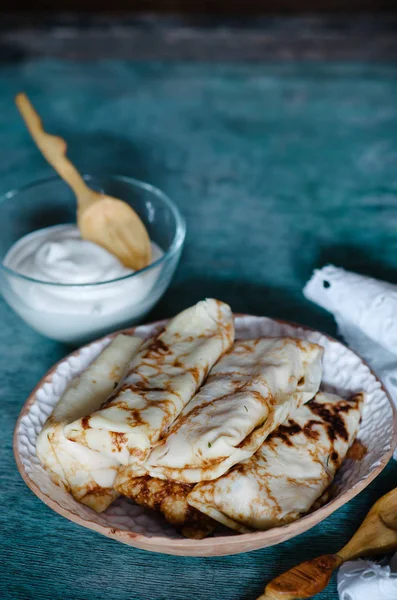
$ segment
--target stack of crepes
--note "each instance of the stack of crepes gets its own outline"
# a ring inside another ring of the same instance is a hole
[[[322,373],[322,347],[307,341],[294,338],[265,338],[234,341],[234,324],[230,306],[209,298],[177,315],[156,337],[146,340],[119,335],[66,392],[45,425],[37,441],[37,455],[56,482],[63,485],[79,501],[101,512],[120,494],[161,513],[186,536],[198,538],[208,535],[219,522],[241,532],[267,528],[293,520],[308,511],[328,487],[357,433],[363,397],[361,393],[350,400],[319,392]]]

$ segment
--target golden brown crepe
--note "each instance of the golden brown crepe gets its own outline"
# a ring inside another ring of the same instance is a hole
[[[155,338],[146,344],[131,363],[126,377],[115,393],[102,408],[66,426],[65,434],[69,440],[76,441],[93,450],[124,465],[144,461],[152,447],[168,429],[198,389],[214,364],[232,345],[234,338],[234,325],[230,306],[213,299],[207,299],[184,311],[168,322],[164,330]]]
[[[167,521],[187,537],[195,539],[202,539],[211,533],[217,525],[214,521],[188,504],[187,497],[193,486],[191,485],[144,476],[131,479],[122,477],[122,467],[116,488],[120,494],[129,498],[139,505],[152,509],[162,514]]]
[[[67,439],[64,434],[65,425],[87,413],[100,407],[117,385],[133,357],[138,351],[143,341],[139,338],[120,334],[107,346],[80,376],[73,380],[64,393],[45,424],[37,439],[36,446],[37,456],[56,484],[62,485],[80,502],[89,506],[98,512],[104,511],[118,495],[113,486],[118,466],[117,461],[108,457],[104,457],[80,444]]]
[[[319,388],[322,372],[323,348],[309,341],[285,337],[237,341],[232,348],[213,368],[205,384],[187,405],[166,435],[160,439],[142,467],[131,465],[130,476],[147,474],[156,477],[190,483],[214,479],[224,474],[235,464],[252,456],[270,433],[294,411],[313,397]]]
[[[270,435],[255,455],[235,466],[226,474],[217,480],[198,484],[188,496],[188,503],[213,519],[241,533],[256,530],[263,530],[293,521],[309,511],[312,506],[331,483],[358,431],[364,394],[358,394],[349,400],[345,400],[336,395],[319,392],[313,400],[299,409],[284,423]]]

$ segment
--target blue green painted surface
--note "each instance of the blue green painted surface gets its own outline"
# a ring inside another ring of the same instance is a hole
[[[184,255],[171,289],[151,315],[153,319],[168,316],[205,296],[213,295],[231,303],[234,310],[293,319],[334,334],[332,318],[303,299],[301,289],[314,267],[329,262],[397,282],[397,65],[219,65],[104,62],[95,65],[54,62],[29,62],[0,67],[0,193],[51,172],[32,145],[12,103],[13,95],[24,88],[44,116],[47,128],[68,138],[71,158],[86,172],[118,172],[147,180],[163,188],[178,203],[187,220],[188,234]],[[313,530],[279,546],[238,556],[214,558],[180,558],[146,553],[117,543],[71,523],[51,511],[27,489],[16,470],[12,454],[12,429],[24,400],[43,373],[69,350],[32,332],[1,301],[0,306],[1,481],[0,542],[0,597],[5,600],[208,600],[254,600],[267,580],[303,559],[338,549],[351,535],[372,503],[396,484],[397,464],[393,462],[366,491]],[[334,582],[318,600],[336,599]]]

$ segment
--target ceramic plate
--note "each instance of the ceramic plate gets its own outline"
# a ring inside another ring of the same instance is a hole
[[[51,508],[72,521],[124,543],[143,549],[177,555],[196,556],[212,556],[239,553],[274,545],[302,533],[321,521],[360,492],[378,475],[388,462],[397,443],[397,419],[393,404],[379,381],[360,357],[341,343],[318,332],[286,322],[275,321],[268,318],[243,315],[235,317],[237,339],[244,339],[265,336],[294,336],[318,343],[325,348],[323,382],[322,388],[348,397],[351,393],[364,390],[366,395],[363,417],[358,437],[368,451],[360,461],[346,459],[337,475],[332,497],[326,505],[293,523],[265,531],[246,534],[237,534],[225,529],[219,531],[212,537],[200,541],[185,539],[153,512],[136,505],[124,498],[120,498],[102,514],[97,514],[87,507],[78,503],[67,493],[53,483],[38,461],[35,450],[36,440],[41,428],[70,381],[86,368],[89,364],[111,340],[112,335],[92,343],[76,351],[55,365],[39,383],[26,402],[17,421],[14,437],[14,451],[19,471],[29,488]],[[136,327],[125,332],[147,338],[164,326],[163,322]]]

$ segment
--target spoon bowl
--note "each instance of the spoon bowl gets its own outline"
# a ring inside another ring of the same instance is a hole
[[[78,210],[78,216],[77,220],[79,229],[83,238],[99,245],[118,257],[124,265],[135,270],[141,270],[149,264],[151,257],[151,244],[145,227],[135,211],[125,202],[107,195],[102,195],[92,192],[100,197],[82,211]]]

